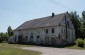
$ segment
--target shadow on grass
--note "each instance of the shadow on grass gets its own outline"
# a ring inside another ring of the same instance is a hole
[[[59,48],[63,48],[73,46],[76,44],[69,44],[67,45],[38,45],[36,46],[48,47]]]

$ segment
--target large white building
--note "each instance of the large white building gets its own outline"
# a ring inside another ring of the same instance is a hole
[[[71,20],[70,21],[69,13],[67,12],[65,13],[64,13],[56,15],[53,13],[52,12],[52,16],[45,17],[32,20],[28,21],[27,21],[21,25],[13,31],[14,35],[13,36],[9,38],[9,42],[16,43],[26,43],[30,44],[28,43],[42,44],[58,45],[66,45],[67,43],[71,44],[74,43],[75,39],[75,30]]]

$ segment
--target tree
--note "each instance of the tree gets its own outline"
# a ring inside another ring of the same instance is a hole
[[[0,44],[3,40],[3,37],[2,39],[3,33],[0,33]]]
[[[82,14],[82,18],[85,22],[85,11],[83,11]]]
[[[85,11],[83,11],[82,14],[82,30],[83,36],[85,39]]]
[[[4,42],[2,41],[7,42],[8,40],[8,33],[7,32],[5,33],[1,32],[0,35],[0,42]]]
[[[9,26],[7,30],[8,32],[9,37],[13,35],[13,29],[12,31],[11,26]]]
[[[6,32],[7,33],[3,33],[3,41],[8,41],[8,33]]]
[[[75,10],[75,12],[71,12],[70,15],[70,17],[74,26],[75,30],[75,34],[76,38],[82,38],[81,25],[80,17],[79,16],[76,12]]]

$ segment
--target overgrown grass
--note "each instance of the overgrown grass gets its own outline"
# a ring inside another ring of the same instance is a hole
[[[78,39],[74,42],[77,44],[74,45],[65,47],[65,48],[76,49],[80,49],[85,50],[85,40]],[[78,45],[83,45],[83,47],[81,46]]]
[[[85,48],[79,47],[76,45],[71,45],[73,46],[68,46],[64,48],[74,49],[78,49],[85,50]]]
[[[23,45],[13,44],[1,43],[0,44],[0,55],[40,55],[42,53],[35,51],[27,50],[23,50],[19,48],[22,47],[28,46],[28,47],[32,45]]]

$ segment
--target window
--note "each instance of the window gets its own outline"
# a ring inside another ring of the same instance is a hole
[[[70,35],[70,31],[68,29],[67,34],[69,37]]]
[[[52,33],[55,33],[55,31],[53,27],[52,29]]]
[[[72,36],[74,36],[74,32],[72,30]]]
[[[28,36],[26,36],[26,40],[28,40]]]
[[[48,29],[46,29],[46,35],[48,33]]]
[[[63,29],[61,29],[61,32],[63,36]]]
[[[63,35],[67,34],[66,33],[66,30],[65,29],[61,29],[62,36]]]
[[[38,35],[37,38],[40,38]]]
[[[15,43],[16,41],[16,35],[15,37]]]
[[[29,36],[26,36],[26,40],[28,37]]]
[[[33,36],[30,37],[33,38]]]

